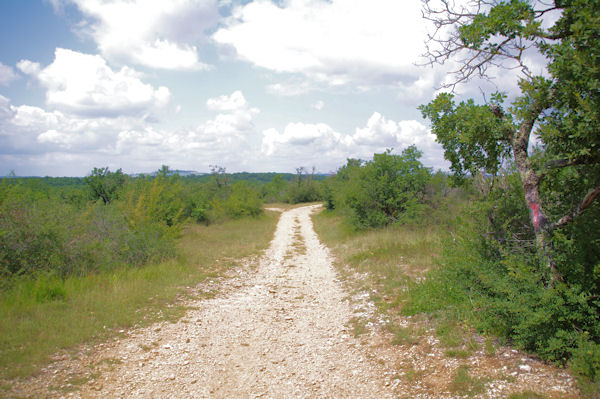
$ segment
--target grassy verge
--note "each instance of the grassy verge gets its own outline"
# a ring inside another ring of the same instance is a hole
[[[69,278],[65,280],[47,279],[20,282],[12,290],[0,294],[0,379],[22,377],[33,374],[49,360],[51,355],[61,350],[72,348],[84,342],[99,341],[118,334],[120,329],[142,326],[160,320],[175,320],[186,311],[176,300],[189,286],[194,285],[209,277],[221,275],[236,264],[235,260],[250,255],[257,254],[267,246],[272,237],[279,214],[275,212],[268,212],[260,218],[236,220],[209,226],[196,225],[188,227],[179,242],[181,256],[176,260],[147,265],[140,268],[123,268],[113,273],[93,275],[81,278]]]
[[[385,312],[392,309],[399,309],[409,282],[418,280],[432,267],[439,252],[441,233],[435,226],[393,226],[381,229],[357,232],[345,223],[341,215],[332,212],[324,211],[314,216],[315,228],[320,237],[333,251],[339,261],[338,268],[343,278],[358,274],[362,277],[358,279],[347,279],[351,286],[358,291],[369,290],[371,298],[381,311]]]
[[[493,336],[485,336],[483,342],[475,340],[471,323],[475,319],[473,306],[458,286],[451,285],[457,280],[444,281],[439,279],[424,280],[428,271],[442,270],[437,259],[441,257],[442,247],[446,241],[447,226],[439,226],[425,221],[422,226],[392,226],[387,228],[356,232],[348,225],[340,213],[325,211],[313,217],[315,229],[323,241],[334,253],[339,274],[353,294],[366,292],[377,307],[378,312],[388,320],[387,329],[393,334],[392,345],[413,346],[423,341],[423,335],[433,331],[446,358],[452,359],[462,365],[451,375],[446,376],[448,384],[444,388],[453,393],[469,396],[475,396],[483,392],[486,383],[498,377],[493,374],[477,376],[476,369],[469,370],[467,359],[481,350],[488,357],[496,357],[497,341]],[[592,383],[581,380],[578,385],[584,398],[598,398],[598,383]],[[357,336],[366,332],[364,325],[368,321],[354,318],[350,326]],[[407,381],[418,380],[424,383],[423,376],[413,370],[404,371]],[[532,391],[512,394],[511,398],[543,397]],[[410,323],[406,325],[406,318],[401,316],[410,316]]]

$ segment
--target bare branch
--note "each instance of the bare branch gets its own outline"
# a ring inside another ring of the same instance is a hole
[[[426,46],[427,51],[423,55],[428,61],[421,65],[443,64],[451,58],[459,56],[458,62],[462,66],[457,70],[450,73],[454,76],[454,82],[443,84],[442,87],[454,90],[458,84],[468,81],[475,77],[491,80],[488,71],[490,67],[501,67],[507,69],[519,69],[527,78],[531,79],[532,75],[528,67],[523,60],[526,51],[537,46],[543,41],[555,39],[549,32],[540,31],[532,38],[525,38],[517,36],[505,36],[499,35],[487,38],[484,46],[466,44],[459,32],[460,28],[472,23],[477,15],[484,14],[494,7],[502,3],[498,0],[473,0],[466,5],[457,5],[451,0],[423,0],[422,16],[434,25],[434,32],[428,35]],[[538,10],[534,10],[534,18],[542,19],[543,15],[555,9],[554,5],[539,3],[545,8]],[[513,61],[514,65],[507,65],[505,61]]]
[[[544,169],[554,169],[571,166],[582,165],[588,165],[597,163],[599,162],[591,157],[579,157],[581,158],[571,159],[566,158],[564,159],[557,159],[549,161],[544,165]]]
[[[556,229],[564,226],[571,222],[585,211],[600,195],[600,186],[598,186],[593,189],[589,191],[582,201],[576,206],[571,209],[568,213],[556,222],[551,225],[549,230],[552,231]]]

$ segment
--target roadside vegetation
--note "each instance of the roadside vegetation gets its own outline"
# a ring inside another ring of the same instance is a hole
[[[106,168],[95,169],[85,178],[4,179],[0,184],[0,360],[0,375],[6,378],[29,375],[44,365],[55,352],[72,348],[81,343],[102,340],[119,333],[119,330],[180,316],[185,309],[175,300],[183,295],[195,295],[191,287],[206,279],[222,275],[244,257],[257,254],[269,244],[279,214],[263,211],[263,201],[257,188],[245,182],[228,183],[219,187],[214,175],[204,181],[184,180],[164,167],[154,175],[131,178],[120,171],[112,172]]]
[[[328,181],[325,199],[330,212],[317,217],[317,230],[354,272],[368,270],[381,309],[407,316],[420,315],[436,322],[440,342],[452,331],[472,331],[534,354],[550,363],[569,368],[579,379],[583,394],[595,397],[600,390],[600,176],[598,64],[598,2],[567,1],[549,5],[545,11],[534,7],[544,7],[527,1],[491,2],[474,14],[443,0],[425,3],[425,18],[454,31],[450,38],[432,36],[429,56],[432,63],[442,63],[451,57],[460,61],[451,88],[477,75],[486,77],[487,66],[502,64],[508,58],[524,71],[519,82],[521,94],[509,102],[504,93],[489,93],[490,103],[479,104],[473,99],[457,102],[453,94],[441,93],[434,101],[420,107],[423,116],[429,120],[451,166],[452,175],[442,176],[422,171],[416,149],[397,155],[377,153],[371,161],[350,160]],[[548,59],[548,76],[534,76],[527,70],[522,58],[525,48],[535,48]],[[463,357],[469,339],[448,345],[452,355]],[[557,8],[562,13],[550,27],[541,23],[545,14]],[[419,259],[414,248],[426,251],[425,259]]]
[[[493,356],[497,345],[509,345],[537,355],[546,362],[569,368],[579,378],[581,390],[593,398],[598,389],[597,332],[600,314],[592,292],[598,287],[598,281],[581,280],[554,286],[540,283],[540,271],[550,273],[535,250],[535,241],[518,175],[507,171],[496,177],[466,177],[458,186],[452,176],[441,173],[424,175],[424,185],[410,185],[403,193],[411,195],[415,201],[396,218],[386,217],[386,204],[397,203],[398,199],[377,198],[372,193],[363,204],[384,223],[365,224],[361,216],[363,208],[355,208],[355,192],[362,190],[379,193],[377,186],[385,178],[365,179],[371,172],[359,170],[373,168],[383,175],[399,177],[403,174],[395,166],[385,170],[375,166],[384,157],[394,157],[402,164],[403,155],[378,154],[369,162],[351,160],[327,181],[327,210],[314,217],[317,233],[338,257],[340,272],[355,293],[367,292],[380,313],[391,321],[388,326],[396,345],[412,345],[418,343],[427,328],[433,328],[448,357],[462,359],[481,349]],[[596,240],[591,225],[584,236],[570,237],[571,243],[589,247],[587,239]],[[578,267],[574,256],[563,254],[564,267]],[[411,326],[395,324],[396,319],[410,316],[414,322]],[[592,250],[588,255],[592,267],[599,261]],[[596,204],[587,215],[600,214]],[[488,190],[493,183],[497,190]],[[419,187],[415,193],[411,187]]]

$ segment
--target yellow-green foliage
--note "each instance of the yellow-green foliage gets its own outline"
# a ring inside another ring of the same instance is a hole
[[[132,228],[152,223],[163,224],[176,230],[181,228],[184,221],[184,204],[182,196],[184,190],[179,180],[174,177],[169,178],[162,176],[158,176],[154,178],[139,179],[130,183],[130,186],[125,189],[124,200],[120,205],[124,209],[127,216],[128,222]]]
[[[47,192],[31,185],[27,181],[17,184],[0,183],[0,274],[3,278],[1,286],[8,286],[13,279],[26,275],[30,277],[48,273],[63,277],[71,275],[83,275],[113,268],[124,262],[132,266],[138,266],[152,259],[172,257],[174,253],[174,239],[181,228],[182,221],[175,218],[176,223],[169,225],[167,220],[158,216],[162,201],[168,202],[172,199],[165,195],[166,191],[158,179],[154,182],[142,182],[136,192],[133,186],[127,193],[132,200],[114,198],[108,203],[99,200],[80,204],[69,203],[56,193]],[[180,207],[170,213],[176,216],[181,213]]]

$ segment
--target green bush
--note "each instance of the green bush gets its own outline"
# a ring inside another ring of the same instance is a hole
[[[287,186],[287,202],[293,204],[318,201],[322,199],[319,183],[314,178],[314,167],[312,173],[308,174],[304,168],[297,168],[297,173],[295,178]]]
[[[226,215],[234,219],[244,217],[256,217],[263,213],[262,202],[259,197],[259,192],[245,182],[238,182],[233,185],[232,191],[228,198],[224,202],[223,207]]]
[[[430,171],[420,163],[421,152],[412,146],[404,150],[401,155],[393,155],[390,150],[380,154],[374,154],[374,159],[363,164],[357,160],[348,160],[347,165],[339,170],[336,184],[339,191],[337,197],[329,193],[329,200],[335,208],[347,207],[352,210],[352,219],[355,226],[359,228],[378,227],[397,222],[405,222],[416,218],[425,211],[424,202],[425,187],[430,177]]]
[[[411,287],[404,311],[409,314],[420,312],[454,314],[457,318],[465,320],[480,331],[494,334],[520,348],[538,354],[542,359],[566,365],[570,358],[573,370],[593,380],[597,380],[600,370],[598,351],[600,340],[600,302],[597,298],[597,281],[588,271],[597,260],[593,251],[587,252],[587,263],[575,255],[581,253],[577,243],[571,241],[569,246],[556,244],[555,249],[561,270],[571,269],[565,281],[552,284],[550,274],[544,262],[538,260],[532,230],[529,226],[527,208],[523,202],[517,175],[507,175],[493,182],[485,179],[474,183],[483,194],[479,200],[473,201],[445,244],[439,267],[430,273],[424,281]],[[569,260],[565,246],[574,254]],[[561,234],[554,241],[566,240]],[[590,231],[588,237],[594,237],[596,232]]]
[[[592,342],[588,339],[587,334],[583,334],[584,336],[579,338],[578,344],[572,354],[571,366],[572,370],[594,382],[600,382],[600,346],[598,343]]]
[[[134,266],[142,265],[151,259],[172,257],[174,253],[174,239],[181,225],[168,225],[175,219],[178,223],[177,212],[172,210],[172,204],[162,208],[159,200],[144,192],[154,193],[159,199],[170,200],[163,190],[158,190],[155,184],[147,183],[147,190],[140,189],[132,207],[127,207],[126,202],[115,199],[106,204],[102,201],[88,203],[82,207],[71,204],[59,196],[46,192],[41,196],[35,181],[30,187],[27,181],[21,185],[0,183],[0,274],[3,287],[10,285],[12,280],[21,276],[37,277],[48,274],[61,278],[72,275],[82,275],[112,269],[123,264]]]

